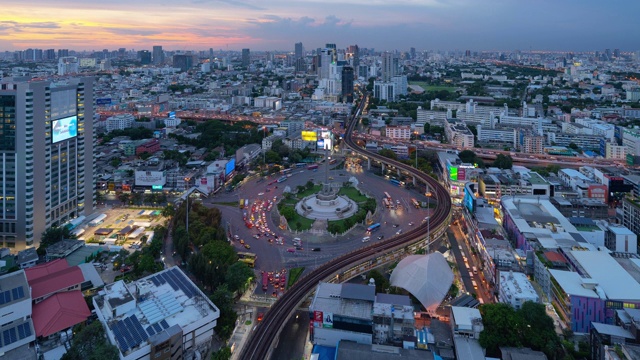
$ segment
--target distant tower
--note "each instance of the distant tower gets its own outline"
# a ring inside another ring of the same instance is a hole
[[[242,66],[247,67],[250,65],[250,49],[246,48],[244,49],[242,49]]]
[[[163,50],[162,46],[155,45],[157,46],[153,46],[152,55],[153,64],[156,65],[160,65],[164,64],[165,59]]]
[[[354,80],[354,68],[349,66],[344,66],[342,69],[342,100],[347,103],[353,102]]]
[[[398,58],[395,54],[388,52],[382,53],[382,82],[389,82],[396,75],[398,75]]]
[[[147,65],[151,64],[152,54],[147,50],[142,50],[138,52],[138,56],[140,59],[142,65]]]
[[[352,64],[354,69],[358,69],[360,62],[359,51],[360,53],[358,45],[350,45],[347,50],[348,55],[352,58]]]
[[[303,48],[303,44],[300,42],[296,43],[295,44],[295,58],[296,60],[302,58],[303,56],[304,51]]]

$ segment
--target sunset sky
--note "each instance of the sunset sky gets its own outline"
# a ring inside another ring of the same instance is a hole
[[[237,50],[246,47],[256,50],[292,50],[295,42],[301,41],[307,49],[322,47],[326,43],[335,43],[342,48],[354,43],[362,47],[405,50],[412,46],[418,49],[467,50],[565,50],[582,51],[619,48],[624,51],[640,51],[640,0],[399,0],[275,0],[265,1],[243,0],[111,0],[98,2],[89,0],[5,0],[0,11],[0,50],[20,50],[28,48],[67,48],[77,50],[93,50],[125,48],[138,50],[149,49],[156,44],[170,50],[226,49]]]

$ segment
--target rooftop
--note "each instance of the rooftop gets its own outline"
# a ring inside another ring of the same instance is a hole
[[[473,320],[478,319],[482,319],[480,312],[477,308],[463,307],[455,306],[451,307],[452,316],[455,320],[456,325],[465,329],[471,329],[473,325]]]
[[[126,284],[122,281],[107,285],[94,299],[94,304],[101,320],[106,321],[108,337],[118,346],[122,354],[126,354],[130,351],[144,345],[148,344],[149,338],[175,325],[181,327],[184,333],[191,332],[215,321],[220,315],[220,311],[193,283],[179,268],[173,267],[131,283]]]
[[[607,253],[599,251],[570,251],[570,254],[577,260],[581,267],[585,270],[587,275],[598,283],[606,293],[608,299],[619,300],[623,300],[640,301],[640,284],[611,256]]]
[[[33,306],[33,311],[32,315],[36,336],[41,336],[46,337],[77,324],[85,321],[91,314],[86,302],[80,290],[64,292],[56,294]]]
[[[26,298],[29,298],[29,287],[26,276],[24,271],[21,270],[0,276],[0,308],[8,306],[18,301],[22,301]]]
[[[72,287],[76,286],[84,282],[84,277],[82,271],[77,266],[71,267],[65,259],[59,259],[36,266],[25,270],[29,285],[31,288],[31,295],[34,300],[44,296]]]
[[[538,299],[538,295],[525,274],[517,272],[500,272],[500,282],[501,292],[503,291],[510,299],[501,299],[504,300],[511,301],[511,295],[516,298],[525,299]]]
[[[397,347],[380,345],[359,344],[358,342],[342,340],[338,343],[335,360],[387,360],[391,358],[399,358],[411,360],[430,360],[434,359],[433,353],[429,351],[410,349],[405,349]]]
[[[350,299],[343,299],[341,295],[343,284],[337,284],[321,282],[317,288],[316,293],[310,308],[314,310],[318,310],[355,318],[366,319],[372,320],[373,300],[370,301]],[[375,287],[371,287],[373,290],[375,293]],[[367,285],[359,285],[365,287]]]
[[[461,336],[454,336],[454,342],[456,353],[458,359],[473,360],[485,360],[484,352],[477,339],[473,339]]]

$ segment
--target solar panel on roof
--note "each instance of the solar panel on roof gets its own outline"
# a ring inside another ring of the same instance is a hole
[[[160,324],[158,323],[154,324],[153,326],[157,333],[158,332],[162,331],[162,328]]]
[[[156,332],[153,327],[153,325],[152,327],[151,325],[146,328],[147,333],[151,336],[153,336]]]
[[[169,326],[167,322],[165,321],[167,320],[163,320],[160,322],[160,326],[161,325],[163,329],[167,329]]]

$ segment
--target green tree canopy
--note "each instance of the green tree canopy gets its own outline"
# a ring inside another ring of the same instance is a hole
[[[510,155],[498,154],[495,161],[494,160],[493,166],[494,166],[501,169],[511,169],[513,165],[513,160],[511,156]]]
[[[225,277],[225,281],[230,291],[234,292],[237,291],[244,291],[248,280],[255,277],[253,270],[246,264],[242,262],[237,262],[229,266]]]
[[[458,156],[463,163],[470,163],[472,164],[476,162],[477,158],[476,153],[470,150],[464,150],[460,152],[459,152]]]
[[[89,325],[79,324],[74,329],[75,334],[72,340],[72,347],[63,355],[62,360],[115,360],[119,359],[119,353],[116,347],[107,342],[102,325],[99,321],[94,321]]]

